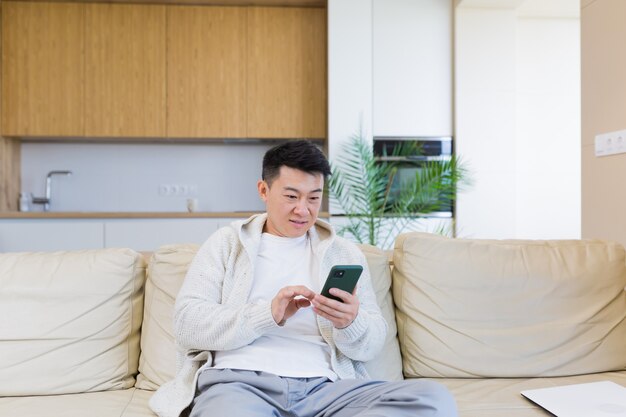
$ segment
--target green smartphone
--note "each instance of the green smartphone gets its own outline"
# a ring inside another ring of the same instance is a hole
[[[338,301],[343,302],[340,298],[330,294],[329,291],[332,288],[338,288],[347,292],[352,293],[363,270],[362,265],[336,265],[331,268],[321,293],[324,296]]]

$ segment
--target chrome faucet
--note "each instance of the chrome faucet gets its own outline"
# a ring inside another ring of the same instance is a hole
[[[52,176],[57,175],[65,175],[69,176],[72,175],[72,171],[62,170],[57,170],[48,172],[46,179],[45,197],[34,197],[31,192],[32,201],[33,204],[44,204],[44,211],[49,211],[50,206],[51,192],[51,182]]]

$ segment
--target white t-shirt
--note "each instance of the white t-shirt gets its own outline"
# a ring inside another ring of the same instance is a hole
[[[289,318],[284,326],[267,333],[248,345],[234,350],[214,352],[214,367],[263,371],[286,377],[317,377],[324,376],[336,381],[337,376],[332,370],[330,364],[330,348],[320,334],[315,315],[310,307],[298,310],[295,315]],[[255,303],[270,302],[282,287],[293,285],[303,285],[315,292],[320,292],[317,262],[313,262],[313,254],[308,234],[297,238],[288,238],[262,233],[258,255],[255,261],[255,274],[248,302]]]

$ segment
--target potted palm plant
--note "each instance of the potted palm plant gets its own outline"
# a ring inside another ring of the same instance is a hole
[[[339,234],[361,243],[366,243],[386,249],[391,248],[396,236],[403,231],[416,229],[416,219],[423,218],[430,213],[439,211],[455,199],[457,189],[460,185],[468,183],[468,173],[463,164],[454,156],[447,160],[423,162],[413,162],[421,168],[416,170],[413,178],[401,180],[396,175],[400,164],[392,158],[377,160],[373,153],[371,144],[363,139],[362,135],[354,135],[345,146],[342,161],[333,164],[333,173],[328,184],[331,202],[341,208],[345,214],[347,223],[337,228]],[[402,144],[394,147],[391,156],[414,155],[421,151],[413,144]]]

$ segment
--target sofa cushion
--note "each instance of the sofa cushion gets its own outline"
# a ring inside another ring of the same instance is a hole
[[[143,307],[143,287],[145,276],[145,263],[139,254],[129,249],[106,249],[84,251],[37,253],[0,253],[0,367],[2,375],[0,379],[0,396],[46,395],[122,389],[134,386],[139,356],[139,336]]]
[[[486,240],[453,239],[422,233],[411,233],[398,236],[394,252],[393,293],[405,376],[454,377],[506,377],[563,376],[623,369],[626,365],[626,299],[624,291],[626,284],[625,250],[620,244],[596,240],[566,240],[560,241]]]
[[[155,390],[162,384],[175,376],[175,360],[176,356],[173,333],[173,310],[176,297],[182,284],[190,264],[200,245],[190,244],[164,245],[154,252],[148,266],[146,283],[144,316],[141,339],[141,353],[136,387],[143,389]]]
[[[144,389],[155,389],[165,382],[173,378],[175,374],[175,348],[173,334],[173,309],[176,296],[182,284],[188,268],[199,247],[193,244],[164,245],[153,254],[148,267],[143,328],[141,338],[142,350],[136,387]],[[379,304],[389,324],[389,329],[384,349],[376,359],[364,363],[372,378],[393,380],[402,378],[402,367],[390,291],[391,280],[387,253],[371,246],[361,246],[362,250],[366,256],[373,279],[373,284]]]
[[[365,362],[365,366],[371,378],[375,379],[390,380],[399,380],[403,379],[402,370],[402,361],[397,336],[394,308],[391,291],[391,271],[389,265],[389,257],[388,253],[376,247],[368,245],[359,245],[359,247],[366,257],[372,280],[373,287],[376,294],[378,304],[388,325],[388,330],[384,346],[381,352],[371,361]]]
[[[611,381],[626,387],[626,371],[621,371],[563,377],[545,378],[491,378],[487,379],[465,378],[458,379],[450,378],[434,380],[447,386],[453,395],[456,401],[460,417],[546,417],[552,415],[533,402],[522,396],[520,392],[524,390],[544,388],[566,385],[605,381]],[[596,414],[589,413],[587,417],[600,417]],[[611,415],[602,413],[605,417]]]
[[[93,417],[157,417],[149,408],[148,401],[153,392],[131,388],[122,390],[62,395],[15,397],[6,397],[0,398],[0,416],[39,417],[82,417],[86,416]]]

